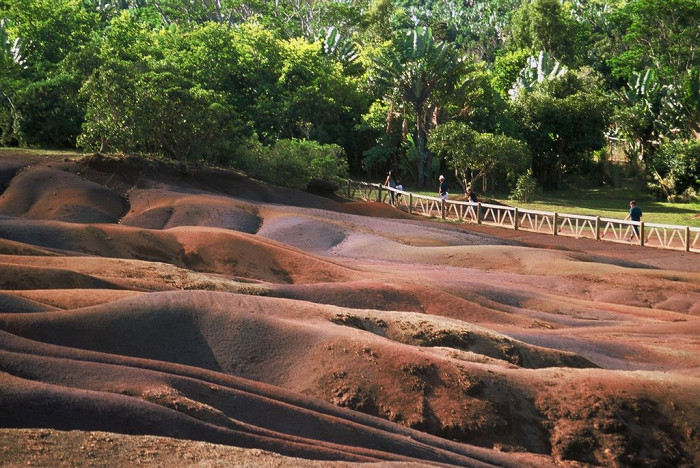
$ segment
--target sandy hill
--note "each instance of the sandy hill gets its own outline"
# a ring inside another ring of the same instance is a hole
[[[341,200],[273,187],[225,170],[209,168],[183,170],[145,159],[95,156],[64,159],[5,150],[0,161],[0,465],[64,466],[155,464],[181,466],[426,466],[700,466],[700,259],[698,255],[441,222],[414,217],[386,205]]]

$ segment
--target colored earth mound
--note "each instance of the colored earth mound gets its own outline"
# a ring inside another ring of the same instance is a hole
[[[0,157],[0,462],[5,465],[81,466],[106,465],[347,466],[370,462],[378,466],[699,466],[700,457],[700,255],[443,222],[412,216],[388,205],[326,197],[269,186],[227,170],[202,167],[182,170],[154,160],[94,155],[68,159],[5,150]]]

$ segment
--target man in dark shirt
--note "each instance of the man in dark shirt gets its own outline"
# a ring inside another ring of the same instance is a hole
[[[637,205],[636,200],[631,200],[629,206],[630,204],[630,209],[625,219],[626,220],[630,219],[631,221],[640,222],[642,215],[642,211]],[[633,229],[636,237],[639,237],[639,229],[637,225],[633,225]]]
[[[478,203],[478,199],[475,192],[470,188],[472,187],[468,187],[467,190],[467,197],[469,202],[474,203]],[[467,208],[466,214],[470,216],[474,221],[478,221],[476,211],[475,213],[474,208],[471,204]]]
[[[467,190],[467,196],[469,201],[473,203],[477,203],[478,201],[478,199],[475,193],[471,188],[472,187],[468,187]]]

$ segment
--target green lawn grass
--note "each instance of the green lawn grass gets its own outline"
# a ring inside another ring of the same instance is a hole
[[[642,221],[653,223],[700,227],[700,203],[675,203],[660,201],[646,195],[633,194],[629,190],[609,188],[596,188],[594,189],[573,189],[545,192],[540,193],[533,202],[525,203],[507,199],[494,197],[497,201],[522,208],[545,211],[605,217],[610,218],[624,218],[629,210],[629,201],[634,198],[643,212]]]
[[[608,218],[624,219],[629,210],[629,201],[635,199],[643,212],[642,221],[652,223],[700,227],[700,203],[674,203],[657,200],[646,194],[637,194],[628,189],[600,187],[587,189],[577,189],[573,188],[555,191],[544,191],[537,194],[534,201],[525,203],[509,199],[506,194],[496,194],[492,196],[481,197],[483,202],[491,200],[511,206],[533,210],[603,217]],[[436,197],[436,192],[422,191],[413,192]]]
[[[13,156],[14,154],[21,155],[29,155],[60,158],[85,156],[86,153],[76,150],[64,150],[42,149],[38,149],[32,148],[32,149],[12,147],[0,147],[0,156]]]

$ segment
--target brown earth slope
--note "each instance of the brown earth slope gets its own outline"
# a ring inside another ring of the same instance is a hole
[[[88,157],[77,159],[41,157],[18,152],[0,152],[0,463],[4,465],[108,465],[345,466],[368,463],[378,466],[439,464],[465,466],[699,466],[700,454],[700,255],[446,223],[412,217],[385,204],[340,201],[273,187],[218,169],[190,169],[186,174],[162,163],[133,158]]]

